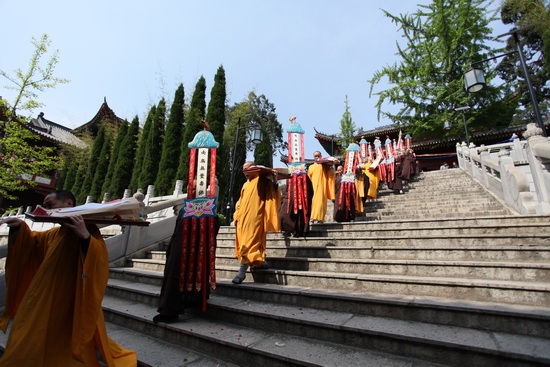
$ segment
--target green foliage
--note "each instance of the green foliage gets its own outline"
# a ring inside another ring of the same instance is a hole
[[[550,76],[550,3],[539,0],[507,0],[502,3],[501,12],[502,22],[524,30],[517,33],[518,39],[524,54],[529,71],[532,85],[538,102],[550,99],[550,83],[548,83]],[[509,83],[516,86],[511,95],[520,95],[519,103],[523,106],[523,110],[533,110],[532,103],[518,53],[516,52],[502,58],[497,68],[499,77]],[[513,36],[509,36],[506,42],[506,52],[518,50]],[[533,118],[523,111],[518,111],[519,116],[527,117],[527,122]],[[541,112],[548,112],[548,108],[541,108]]]
[[[108,168],[102,184],[101,190],[101,194],[107,193],[112,194],[113,190],[112,183],[113,175],[118,158],[120,148],[125,137],[128,131],[129,124],[127,120],[123,120],[117,131],[115,140],[113,146]],[[99,195],[102,197],[104,195]]]
[[[349,111],[349,102],[348,97],[346,94],[345,105],[345,111],[340,122],[340,135],[343,139],[348,145],[352,142],[354,137],[356,134],[356,126],[352,119],[351,114]]]
[[[203,76],[201,76],[196,84],[189,108],[183,138],[179,165],[177,177],[182,179],[184,183],[185,189],[188,181],[189,163],[189,156],[190,152],[188,147],[188,143],[191,142],[196,134],[203,129],[202,125],[200,124],[200,120],[205,118],[206,103],[205,99],[206,95],[206,82]]]
[[[43,91],[49,88],[54,88],[57,84],[68,83],[67,79],[54,77],[53,73],[59,60],[57,49],[46,63],[45,67],[41,66],[41,58],[46,54],[51,43],[47,34],[43,34],[39,40],[32,38],[32,43],[35,48],[34,52],[30,60],[28,70],[24,73],[20,68],[14,71],[15,75],[13,76],[4,71],[0,70],[0,74],[15,85],[6,86],[7,89],[17,90],[17,95],[12,105],[8,118],[15,116],[17,109],[30,111],[43,105],[37,99],[38,95],[36,91]]]
[[[166,127],[166,131],[162,148],[162,155],[159,166],[158,173],[155,183],[155,190],[158,195],[165,195],[169,194],[173,191],[176,179],[177,166],[174,162],[179,162],[181,152],[180,148],[182,139],[184,122],[184,105],[185,105],[183,84],[180,84],[175,93],[174,99],[170,111],[170,115]]]
[[[215,140],[221,145],[217,150],[217,167],[216,171],[219,183],[219,187],[228,187],[230,176],[228,163],[230,159],[229,151],[222,145],[226,121],[226,112],[227,108],[226,103],[227,98],[225,72],[223,66],[220,66],[214,78],[214,84],[212,88],[208,105],[206,119],[210,126],[210,130],[214,136]],[[219,194],[218,202],[224,205],[225,201],[225,193],[222,189]]]
[[[139,138],[138,146],[137,150],[135,163],[132,175],[130,186],[131,191],[134,192],[139,188],[146,190],[148,188],[141,186],[140,177],[143,165],[147,144],[152,127],[154,118],[156,111],[156,107],[154,104],[150,109]]]
[[[101,202],[103,198],[101,194],[102,194],[102,187],[108,172],[109,167],[111,159],[112,149],[112,139],[109,133],[105,138],[99,157],[96,169],[92,180],[92,184],[90,194],[93,198],[94,202]]]
[[[102,125],[98,132],[96,137],[91,148],[91,151],[83,181],[78,194],[73,194],[77,197],[77,202],[82,203],[86,202],[86,197],[91,194],[91,192],[93,181],[105,140],[109,138],[106,134],[107,127],[104,125]]]
[[[123,140],[117,157],[116,164],[113,174],[111,189],[112,198],[119,198],[123,196],[124,190],[130,187],[130,183],[134,169],[135,158],[137,147],[139,131],[139,120],[137,116],[132,121],[129,127],[126,135]]]
[[[374,86],[386,78],[393,87],[375,94],[379,97],[377,105],[379,116],[384,115],[395,123],[406,124],[411,134],[417,138],[428,137],[442,137],[453,132],[447,132],[443,127],[445,121],[449,121],[456,127],[462,117],[454,112],[454,108],[466,105],[478,105],[475,109],[468,110],[468,126],[475,128],[489,128],[502,122],[493,119],[483,120],[476,118],[476,114],[481,114],[485,108],[501,98],[501,90],[497,88],[487,88],[484,92],[474,95],[465,93],[463,83],[463,74],[471,63],[491,57],[496,51],[484,44],[490,39],[491,29],[487,26],[492,19],[486,12],[487,1],[479,0],[437,0],[428,5],[420,5],[417,13],[396,16],[384,11],[385,15],[391,19],[398,27],[406,41],[406,47],[397,45],[400,62],[376,72],[371,80],[371,95]],[[397,113],[383,111],[382,107],[385,103],[396,104],[401,107]],[[486,75],[486,80],[490,81],[494,76],[494,72],[490,71]]]
[[[145,153],[141,173],[139,178],[140,186],[145,187],[149,185],[154,185],[158,171],[159,163],[161,158],[162,146],[164,134],[166,110],[166,105],[163,97],[159,102],[156,109],[145,149]]]
[[[15,193],[27,189],[24,184],[32,186],[36,183],[32,179],[33,175],[49,177],[52,170],[56,168],[58,164],[58,158],[54,156],[54,148],[40,146],[34,143],[39,140],[37,136],[23,126],[23,123],[16,121],[0,121],[0,128],[2,131],[2,136],[0,139],[0,148],[3,153],[0,157],[0,196],[10,199],[16,199]]]

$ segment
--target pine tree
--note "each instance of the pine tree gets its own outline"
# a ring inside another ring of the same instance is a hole
[[[112,194],[112,180],[113,174],[116,164],[121,144],[127,133],[129,124],[127,120],[123,120],[118,129],[114,143],[112,149],[112,153],[110,158],[109,165],[101,190],[101,194],[107,193]]]
[[[355,124],[352,119],[351,114],[349,111],[349,102],[348,97],[346,94],[345,103],[345,111],[340,122],[340,134],[341,136],[347,144],[351,143],[356,133],[356,128]]]
[[[142,170],[139,179],[140,186],[143,187],[154,184],[157,175],[162,149],[162,143],[164,134],[166,107],[164,98],[162,98],[157,106],[148,138],[144,157]]]
[[[91,190],[94,177],[101,153],[102,148],[106,138],[106,126],[104,123],[99,130],[97,135],[92,145],[90,157],[88,162],[87,169],[82,186],[77,197],[77,202],[85,202],[87,196],[91,194]]]
[[[229,183],[229,165],[225,164],[230,158],[228,151],[223,149],[223,139],[226,121],[226,97],[227,99],[225,72],[223,66],[220,66],[214,78],[214,83],[211,92],[207,110],[206,119],[210,127],[210,129],[215,139],[220,145],[216,152],[217,156],[217,165],[216,169],[219,187],[227,187]],[[220,190],[219,197],[219,203],[225,206],[225,194],[224,190]]]
[[[166,130],[162,148],[162,155],[159,166],[157,178],[155,182],[155,191],[160,195],[170,194],[173,189],[176,178],[177,166],[174,162],[179,162],[181,144],[183,132],[184,120],[184,91],[183,84],[180,84],[175,93],[174,99],[170,111],[170,115],[166,126]]]
[[[90,193],[94,201],[98,203],[102,201],[102,187],[109,168],[112,152],[112,139],[110,135],[106,133],[103,145],[101,150],[92,182]]]
[[[117,160],[113,174],[111,189],[112,198],[118,198],[122,197],[124,190],[130,187],[130,182],[132,178],[132,173],[134,169],[139,131],[139,120],[137,115],[132,121],[128,129],[127,133],[122,142],[119,151]]]
[[[153,105],[150,110],[147,117],[142,130],[139,139],[134,168],[132,174],[130,186],[131,191],[134,192],[140,188],[144,190],[148,188],[141,187],[139,180],[143,166],[144,159],[147,143],[152,126],[157,106]]]
[[[406,46],[397,45],[400,61],[375,73],[370,82],[372,95],[374,85],[387,78],[392,87],[377,93],[378,97],[377,107],[379,115],[384,115],[395,123],[406,124],[411,134],[417,138],[428,137],[437,137],[460,134],[462,125],[461,116],[454,111],[456,107],[476,104],[478,108],[469,110],[468,127],[485,127],[496,126],[499,121],[476,120],[475,115],[500,98],[498,89],[487,88],[484,93],[475,95],[464,92],[463,75],[468,65],[492,56],[496,51],[485,44],[491,39],[490,21],[495,20],[488,15],[484,0],[438,0],[426,5],[419,5],[419,9],[414,14],[395,16],[386,11],[383,12],[398,26],[406,41]],[[387,102],[401,107],[397,113],[382,111],[382,105]],[[444,129],[445,120],[451,122],[453,127],[450,131]],[[495,73],[487,73],[485,79],[490,80]]]
[[[182,150],[179,164],[177,177],[182,179],[184,182],[184,186],[187,185],[189,165],[189,153],[188,143],[191,142],[196,134],[203,129],[200,124],[200,120],[205,118],[205,114],[206,104],[205,100],[206,94],[206,83],[204,78],[202,75],[196,84],[190,105],[182,142]]]

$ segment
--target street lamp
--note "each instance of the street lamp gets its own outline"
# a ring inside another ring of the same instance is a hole
[[[462,106],[464,107],[460,107],[453,109],[456,111],[461,111],[464,125],[465,131],[466,141],[469,147],[470,144],[469,137],[465,115],[464,111],[470,108],[470,106]]]
[[[238,119],[237,129],[235,135],[235,141],[232,154],[232,162],[230,168],[230,177],[229,194],[228,196],[229,200],[227,206],[226,218],[229,224],[231,222],[230,218],[230,214],[233,213],[234,207],[234,202],[233,193],[235,181],[236,171],[236,160],[239,136],[241,130],[251,130],[250,138],[250,142],[256,145],[262,142],[263,138],[263,133],[260,124],[253,122],[241,127],[240,125],[242,116],[241,115]]]
[[[516,29],[504,34],[494,37],[497,39],[512,34],[516,48],[515,51],[510,52],[477,62],[471,63],[471,69],[464,74],[464,81],[466,90],[471,93],[477,92],[483,89],[486,85],[485,78],[481,69],[474,68],[474,66],[485,62],[517,52],[518,53],[525,79],[527,83],[528,90],[533,106],[535,117],[538,127],[542,129],[543,136],[547,136],[546,130],[543,123],[535,93],[532,85],[524,54],[519,41],[518,32],[526,30],[533,27],[535,25],[531,25],[526,27]]]

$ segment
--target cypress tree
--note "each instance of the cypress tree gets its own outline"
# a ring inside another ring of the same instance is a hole
[[[96,138],[93,143],[87,169],[83,183],[81,188],[77,197],[77,202],[85,202],[86,196],[90,195],[93,181],[103,145],[106,138],[106,128],[104,123],[99,130]]]
[[[82,188],[88,168],[89,158],[89,147],[83,151],[78,160],[78,167],[76,171],[76,178],[74,183],[72,187],[71,186],[71,191],[77,199],[77,203],[81,204],[83,201],[79,199]]]
[[[97,164],[92,183],[90,194],[93,198],[94,201],[98,203],[102,201],[101,192],[102,194],[102,187],[109,168],[112,152],[112,139],[110,134],[106,134],[104,141]]]
[[[214,136],[215,140],[221,144],[217,150],[217,165],[216,169],[219,187],[227,187],[229,183],[229,165],[223,162],[229,162],[230,157],[223,145],[223,139],[226,121],[226,99],[227,97],[225,72],[223,66],[220,66],[214,78],[214,83],[211,92],[207,110],[206,119],[210,126],[210,130]],[[220,190],[219,197],[220,204],[224,207],[225,199],[224,190]]]
[[[139,120],[137,115],[132,121],[122,142],[119,151],[113,175],[111,187],[113,198],[118,198],[122,197],[125,189],[129,188],[132,177],[132,173],[134,169],[135,158],[137,146],[139,130]]]
[[[66,171],[66,176],[63,182],[63,186],[57,188],[60,189],[67,190],[71,190],[75,182],[78,168],[78,162],[79,160],[77,155],[70,157],[66,157],[66,165],[64,171]]]
[[[204,77],[201,75],[195,87],[190,106],[184,132],[182,144],[182,150],[179,164],[177,177],[182,179],[185,185],[187,184],[189,165],[189,154],[188,143],[191,142],[196,134],[203,129],[199,121],[205,117],[206,101],[205,103],[206,89],[206,83]]]
[[[166,109],[165,101],[163,97],[157,107],[154,115],[153,122],[148,138],[144,156],[143,165],[139,179],[140,186],[143,187],[154,184],[158,170],[160,158],[161,158],[162,144],[164,132]]]
[[[175,163],[179,161],[181,143],[182,139],[184,119],[184,91],[183,84],[180,84],[175,93],[174,99],[170,111],[170,115],[167,124],[162,149],[162,155],[159,166],[158,174],[155,183],[155,190],[160,195],[164,195],[168,194],[173,190],[176,177],[177,166]]]
[[[145,188],[139,186],[139,179],[143,165],[143,164],[148,137],[150,133],[153,122],[154,116],[156,111],[156,107],[157,106],[153,105],[150,110],[141,132],[141,136],[140,136],[137,150],[135,163],[130,184],[130,188],[134,193],[138,188],[147,189]]]
[[[129,124],[127,120],[123,120],[120,126],[119,126],[115,141],[112,147],[112,152],[111,157],[109,162],[109,166],[101,189],[101,194],[108,193],[112,194],[112,184],[113,174],[118,157],[119,152],[121,144],[127,133]]]

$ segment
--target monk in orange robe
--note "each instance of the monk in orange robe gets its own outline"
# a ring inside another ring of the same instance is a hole
[[[379,184],[381,180],[381,175],[378,167],[373,170],[369,169],[373,162],[370,158],[367,164],[365,164],[364,173],[368,177],[369,181],[368,195],[366,196],[370,199],[376,199],[378,195],[378,190]]]
[[[267,269],[269,264],[265,261],[266,251],[266,232],[280,232],[280,225],[278,217],[278,211],[280,200],[279,190],[275,186],[271,179],[256,172],[246,171],[254,166],[254,162],[246,162],[243,166],[243,172],[247,178],[247,182],[243,185],[234,216],[234,222],[236,226],[235,257],[240,260],[241,265],[237,274],[231,282],[238,284],[242,283],[246,276],[246,272],[249,266],[263,269]],[[274,170],[275,180],[277,174]]]
[[[107,248],[97,227],[86,225],[82,217],[73,215],[71,222],[44,232],[34,232],[20,219],[13,217],[2,220],[0,224],[6,223],[10,228],[6,273],[7,290],[5,311],[0,320],[0,328],[6,332],[9,321],[13,320],[5,352],[0,361],[1,367],[48,367],[99,366],[97,351],[108,366],[123,367],[137,366],[136,353],[122,348],[107,336],[103,312],[101,306],[107,283],[109,269]],[[49,209],[75,206],[74,196],[69,191],[57,191],[45,197],[44,206]]]
[[[321,152],[317,151],[314,154],[314,163],[308,167],[308,175],[312,181],[314,193],[312,201],[311,218],[312,223],[323,223],[327,210],[327,200],[335,200],[335,173],[332,165],[317,163],[321,158]]]

